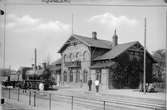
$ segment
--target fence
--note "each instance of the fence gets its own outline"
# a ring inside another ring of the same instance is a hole
[[[119,109],[126,110],[132,110],[135,108],[146,108],[151,110],[155,110],[156,108],[152,106],[138,105],[136,105],[119,101],[112,101],[96,99],[86,98],[77,96],[73,96],[58,94],[54,93],[44,92],[33,90],[25,90],[17,88],[2,88],[2,97],[10,99],[15,100],[21,103],[30,105],[31,106],[39,108],[42,110],[57,110],[55,109],[64,110],[89,110],[93,109],[100,110],[109,110],[113,109],[115,110]],[[157,108],[161,108],[157,110],[160,110],[165,108],[159,107]]]

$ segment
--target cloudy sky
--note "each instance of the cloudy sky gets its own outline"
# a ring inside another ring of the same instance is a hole
[[[31,0],[28,2],[25,0],[15,0],[15,3],[26,3],[18,5],[15,4],[11,5],[7,5],[6,12],[7,10],[6,17],[6,67],[18,68],[20,66],[31,66],[34,60],[33,56],[34,48],[37,48],[38,60],[39,64],[48,59],[52,62],[61,56],[57,52],[63,44],[70,36],[72,33],[72,12],[74,16],[73,31],[74,34],[84,35],[90,37],[92,31],[96,31],[99,39],[112,40],[114,29],[117,29],[117,33],[119,38],[119,43],[123,43],[133,41],[139,41],[143,45],[144,37],[144,17],[147,17],[147,49],[151,52],[160,49],[165,48],[165,40],[166,8],[162,7],[145,7],[105,6],[101,6],[61,5],[24,5],[27,3],[40,3],[40,0]],[[121,4],[125,3],[127,4],[131,3],[140,4],[165,4],[163,0],[118,0],[117,2],[121,3]],[[2,15],[0,19],[1,23],[1,58],[3,58],[3,25],[4,19]],[[110,0],[104,0],[103,2],[99,0],[87,0],[86,3],[98,3],[96,2],[104,3],[108,3]],[[77,0],[73,0],[73,2],[80,3],[84,1],[77,2]],[[111,4],[116,1],[117,0],[112,0]],[[8,4],[12,1],[8,0]],[[2,66],[2,59],[1,64]]]

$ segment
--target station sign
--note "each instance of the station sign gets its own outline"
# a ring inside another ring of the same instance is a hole
[[[81,67],[81,61],[74,61],[70,62],[65,62],[65,66],[70,67]]]
[[[71,0],[42,0],[40,1],[48,4],[51,3],[71,3]]]

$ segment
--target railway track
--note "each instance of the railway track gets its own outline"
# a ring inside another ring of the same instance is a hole
[[[73,93],[73,95],[69,93],[63,94],[64,93],[55,92],[55,90],[53,94],[53,92],[43,92],[35,91],[36,93],[36,98],[42,100],[47,101],[47,104],[49,99],[49,94],[51,94],[51,102],[54,103],[59,102],[71,104],[72,102],[73,106],[81,106],[86,107],[92,110],[142,110],[166,110],[165,107],[165,105],[160,102],[158,104],[157,101],[151,100],[134,99],[130,97],[109,96],[107,97],[108,96],[97,95],[87,94]],[[22,92],[22,89],[20,92],[20,95],[23,95],[27,97],[29,96],[29,92],[25,93]],[[11,93],[17,95],[17,91],[16,90],[12,92],[12,90],[11,89]],[[33,97],[34,90],[32,90],[32,95]]]
[[[152,109],[154,110],[155,109],[160,110],[158,109],[163,110],[165,110],[165,101],[161,100],[146,99],[145,97],[145,99],[141,98],[127,97],[129,96],[125,97],[127,96],[121,97],[123,96],[108,95],[110,96],[106,95],[108,96],[102,95],[96,95],[96,93],[92,94],[85,94],[73,93],[73,95],[77,96],[75,97],[79,96],[83,96],[80,98],[86,98],[96,100],[104,101],[113,103],[122,105],[126,105],[140,107]]]
[[[79,104],[92,106],[96,105],[94,106],[100,105],[98,106],[103,107],[105,102],[106,110],[107,108],[116,107],[120,107],[125,109],[126,107],[126,109],[139,110],[143,109],[152,110],[165,110],[165,106],[158,104],[143,103],[139,103],[135,102],[122,100],[114,99],[98,98],[86,97],[88,98],[84,97],[80,97],[74,96],[73,101],[75,102],[73,103]],[[54,95],[54,98],[60,99],[62,100],[58,100],[60,101],[67,100],[67,97],[65,100],[62,96],[61,99],[60,96]],[[69,98],[68,97],[70,103],[71,99],[71,98]]]

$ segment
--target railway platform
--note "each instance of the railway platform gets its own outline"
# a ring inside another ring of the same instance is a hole
[[[156,100],[160,100],[165,101],[166,93],[164,92],[155,92],[151,93],[145,92],[147,93],[141,92],[137,89],[117,89],[103,90],[99,90],[99,93],[95,93],[97,92],[93,89],[92,91],[88,91],[88,88],[76,88],[72,87],[74,88],[66,87],[60,87],[62,88],[58,89],[59,90],[55,92],[57,92],[66,94],[70,94],[70,93],[72,94],[70,95],[79,93],[82,94],[96,95],[103,96],[111,96],[111,95],[122,97],[138,98],[141,99],[147,99],[152,100],[150,99]]]
[[[60,93],[66,95],[72,95],[81,97],[94,98],[95,100],[97,99],[111,101],[121,102],[134,105],[152,106],[156,105],[157,106],[164,106],[165,108],[166,100],[166,93],[164,92],[157,92],[151,93],[145,92],[147,93],[140,92],[136,89],[120,89],[102,90],[98,92],[97,94],[95,90],[89,91],[87,90],[89,89],[75,88],[63,88],[65,89],[60,89],[55,93]]]
[[[7,89],[3,88],[3,94],[6,98],[5,102],[7,102],[6,104],[12,105],[10,104],[16,105],[17,108],[20,103],[21,107],[27,107],[21,110],[51,110],[55,109],[64,110],[112,110],[110,109],[119,110],[155,110],[156,107],[157,109],[156,110],[165,110],[165,93],[147,93],[145,94],[136,90],[128,89],[123,89],[117,90],[119,89],[108,90],[104,90],[97,93],[93,90],[94,91],[88,91],[87,89],[77,88],[71,88],[67,87],[63,88],[62,87],[57,90],[40,91],[28,90],[26,91],[28,92],[23,92],[23,90],[13,89]],[[15,110],[15,107],[14,109],[11,110]],[[30,107],[30,109],[27,108]],[[33,93],[36,92],[35,94]],[[10,100],[15,100],[13,101]]]

